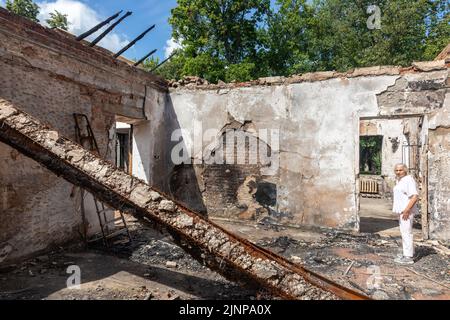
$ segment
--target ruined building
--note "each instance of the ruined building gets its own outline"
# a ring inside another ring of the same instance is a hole
[[[92,48],[61,31],[48,29],[0,9],[0,98],[55,129],[63,136],[76,141],[73,113],[85,114],[90,121],[102,158],[117,163],[131,174],[173,198],[186,207],[210,219],[306,228],[329,228],[359,232],[360,227],[359,206],[361,188],[367,188],[361,181],[375,180],[376,193],[388,194],[394,179],[392,168],[395,163],[406,162],[420,184],[422,234],[426,238],[450,241],[450,126],[449,57],[444,52],[437,61],[415,63],[410,67],[372,67],[353,70],[346,73],[320,72],[289,77],[264,78],[252,82],[210,85],[198,78],[186,83],[170,83],[121,60],[114,59],[109,51],[96,47]],[[89,237],[100,231],[91,195],[84,199],[85,224],[82,220],[80,190],[6,144],[0,142],[0,264],[28,256],[53,246],[81,240],[85,231]],[[382,172],[369,178],[360,176],[360,140],[365,136],[382,136]],[[233,152],[244,148],[245,154]]]

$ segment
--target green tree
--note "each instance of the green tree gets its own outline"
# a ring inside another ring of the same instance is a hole
[[[327,70],[345,71],[353,68],[378,65],[397,65],[408,66],[414,61],[432,60],[450,41],[449,0],[277,0],[273,1],[265,0],[178,0],[178,6],[172,10],[170,21],[173,27],[173,37],[182,43],[183,49],[177,58],[170,61],[162,70],[175,76],[194,75],[203,77],[212,82],[219,80],[232,81],[244,81],[263,76],[284,75]],[[368,12],[368,8],[375,5],[380,10],[381,28],[369,28],[368,21],[373,12]]]
[[[37,17],[39,13],[39,6],[36,4],[31,0],[7,0],[6,3],[6,9],[16,14],[20,15],[29,19],[36,22],[40,22],[37,18]]]
[[[235,64],[228,65],[226,68],[225,75],[225,81],[227,82],[238,81],[242,82],[243,81],[247,81],[251,80],[255,77],[256,67],[254,63],[244,62],[243,63]]]
[[[154,71],[152,72],[167,79],[179,80],[185,76],[198,76],[211,82],[216,82],[225,78],[225,69],[223,63],[218,59],[206,54],[202,54],[198,55],[194,58],[186,56],[182,50],[179,50],[179,53],[166,62]],[[146,60],[143,64],[144,69],[151,71],[160,64],[159,58],[151,58]]]
[[[195,75],[214,83],[225,78],[225,65],[223,61],[219,58],[211,55],[207,53],[202,53],[192,57],[187,57],[184,64],[182,72],[183,76],[188,75]]]
[[[380,65],[399,65],[408,66],[415,60],[432,60],[450,41],[449,2],[444,0],[317,0],[310,1],[299,0],[276,0],[276,6],[268,20],[268,28],[265,32],[264,41],[267,48],[264,59],[269,75],[288,75],[310,71],[331,70],[345,71],[357,67]],[[373,12],[368,13],[368,8],[375,4],[380,10],[381,28],[369,28],[368,19]]]
[[[441,46],[440,51],[450,40],[448,25],[449,7],[447,0],[351,0],[347,1],[333,0],[316,0],[313,4],[315,12],[311,29],[309,55],[311,60],[316,61],[318,70],[347,70],[355,67],[379,65],[400,65],[407,66],[416,60],[425,60],[434,58],[433,54],[439,52],[438,46]],[[371,5],[380,7],[381,29],[369,29],[367,25],[368,14],[366,9]]]
[[[55,12],[54,13],[50,13],[50,18],[46,20],[47,24],[52,28],[58,28],[67,31],[68,29],[68,25],[67,14],[63,14],[55,10]]]
[[[183,72],[183,68],[185,64],[185,57],[180,51],[179,53],[166,62],[154,71],[153,73],[162,77],[169,80],[179,80],[184,76]],[[145,70],[151,71],[161,63],[160,59],[156,57],[151,57],[145,61],[142,65]]]
[[[374,174],[378,175],[381,174],[381,161],[383,136],[360,136],[360,173],[365,173]]]
[[[427,38],[425,42],[424,56],[424,60],[433,60],[450,42],[450,2],[444,1],[435,1],[429,9],[427,23],[428,30],[427,31]]]
[[[268,17],[268,27],[261,31],[264,47],[268,49],[265,51],[262,63],[266,66],[266,71],[268,75],[288,75],[296,73],[300,73],[314,70],[314,63],[310,58],[308,51],[310,39],[311,26],[313,15],[313,8],[307,0],[277,0],[276,3],[277,10],[273,9]]]
[[[214,82],[219,79],[224,80],[227,72],[224,68],[229,66],[233,72],[229,72],[229,77],[241,80],[248,78],[249,71],[253,77],[258,74],[257,70],[250,71],[248,63],[255,63],[262,48],[259,37],[259,30],[264,27],[266,17],[270,9],[270,0],[219,0],[215,1],[205,0],[177,0],[178,6],[172,10],[172,15],[169,21],[173,28],[173,38],[183,45],[186,64],[183,72],[195,72],[191,75],[205,76],[207,80]]]

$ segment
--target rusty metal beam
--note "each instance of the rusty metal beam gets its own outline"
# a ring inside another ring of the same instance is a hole
[[[164,64],[168,61],[173,57],[179,53],[179,51],[177,50],[175,51],[168,57],[156,66],[151,70],[150,71],[152,74],[155,71]]]
[[[80,41],[84,39],[97,31],[115,19],[121,14],[123,10],[122,10],[118,12],[104,21],[95,26],[91,29],[80,35],[75,39],[78,41]]]
[[[156,49],[153,50],[138,61],[133,65],[136,67],[142,63],[148,58],[152,55],[158,50]]]
[[[115,58],[119,57],[121,55],[125,52],[140,40],[149,32],[154,29],[156,25],[154,24],[143,32],[122,49],[114,55]]]
[[[292,262],[269,251],[259,247],[244,239],[238,237],[179,204],[161,192],[149,186],[142,181],[129,175],[81,147],[81,146],[62,136],[56,131],[49,128],[7,101],[0,99],[0,140],[41,164],[62,178],[89,191],[101,200],[118,210],[129,212],[145,222],[149,222],[168,230],[178,244],[195,258],[232,281],[258,288],[264,288],[273,294],[286,299],[368,299],[364,295],[343,287]]]
[[[132,15],[132,12],[128,11],[128,12],[112,25],[104,31],[104,32],[91,42],[89,46],[92,47],[96,45],[99,42],[108,34],[119,24],[125,19],[129,16]]]

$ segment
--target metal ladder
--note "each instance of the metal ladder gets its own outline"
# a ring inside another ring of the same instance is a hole
[[[84,235],[87,243],[95,242],[101,239],[103,239],[104,246],[109,247],[109,240],[121,234],[126,234],[129,242],[132,242],[132,238],[127,225],[123,212],[119,211],[120,217],[108,220],[106,214],[111,209],[105,206],[105,204],[93,196],[93,199],[99,222],[101,229],[101,234],[87,241],[87,229],[84,230],[85,234]],[[85,114],[74,113],[76,139],[79,144],[90,151],[101,157],[99,148],[88,118]],[[84,206],[85,192],[82,188],[81,195],[83,224],[86,226]],[[117,222],[121,222],[123,224],[119,228],[115,228]],[[111,229],[110,227],[111,223],[115,225]]]

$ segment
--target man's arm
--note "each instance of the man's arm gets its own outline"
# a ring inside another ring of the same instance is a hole
[[[404,211],[402,212],[402,216],[403,220],[408,220],[409,216],[410,216],[412,207],[415,205],[418,199],[418,195],[416,194],[414,195],[413,195],[408,199],[410,199],[408,204]]]

